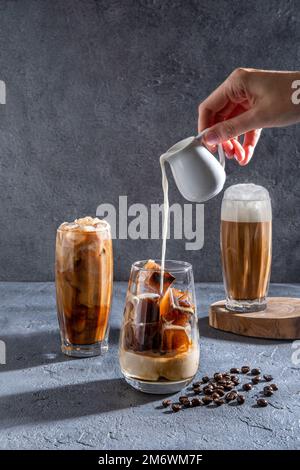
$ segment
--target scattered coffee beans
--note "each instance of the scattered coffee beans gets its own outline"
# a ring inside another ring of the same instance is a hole
[[[183,395],[178,398],[178,402],[173,403],[169,398],[162,401],[162,406],[165,408],[170,407],[175,413],[185,408],[195,407],[205,405],[209,405],[213,403],[218,407],[226,403],[236,400],[239,405],[244,404],[246,400],[244,395],[237,392],[236,388],[240,382],[240,378],[235,374],[252,374],[251,382],[241,384],[243,390],[248,391],[253,390],[253,385],[257,385],[263,380],[270,383],[274,378],[269,374],[264,374],[262,379],[260,368],[251,368],[247,365],[243,365],[240,369],[235,367],[231,368],[230,372],[218,372],[214,373],[212,379],[207,376],[203,376],[201,380],[195,381],[192,385],[193,395],[199,395],[203,393],[202,399],[196,396],[190,399],[187,395]],[[278,388],[276,382],[265,386],[260,394],[270,398]],[[262,407],[268,406],[268,401],[263,397],[256,400],[257,406]],[[201,388],[202,383],[206,385]]]
[[[266,407],[268,404],[267,400],[266,400],[262,398],[261,398],[257,400],[257,405],[260,407]]]
[[[244,389],[242,390],[248,391],[252,390],[253,386],[251,383],[245,383],[242,388]]]

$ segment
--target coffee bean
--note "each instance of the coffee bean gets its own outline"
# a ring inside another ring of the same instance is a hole
[[[239,384],[240,383],[240,379],[237,377],[233,379],[232,380],[232,381],[235,386]]]
[[[228,392],[225,396],[225,400],[228,402],[229,402],[235,399],[237,395],[236,391],[235,393],[232,391]]]
[[[165,399],[164,401],[163,399],[162,405],[165,409],[166,408],[171,405],[172,401],[169,399]]]
[[[220,385],[219,381],[216,386],[216,389],[219,389],[224,390],[224,386],[222,385]]]
[[[226,380],[220,380],[222,381],[218,381],[217,386],[219,387],[222,386],[220,387],[225,387],[227,382]]]
[[[221,405],[225,404],[225,400],[221,398],[218,399],[213,402],[218,406],[222,406]]]
[[[189,398],[186,396],[180,396],[179,398],[179,402],[180,404],[184,404],[185,402],[189,401]]]
[[[249,391],[253,388],[253,385],[250,383],[245,383],[242,388],[244,389],[242,390]]]
[[[252,378],[252,382],[255,386],[256,385],[260,382],[261,378],[260,376],[256,376]]]
[[[254,375],[259,375],[261,374],[261,370],[258,368],[254,368],[251,370],[251,374]]]
[[[267,400],[266,400],[262,398],[261,398],[257,400],[257,405],[260,407],[266,407],[268,404]]]
[[[207,386],[203,387],[203,391],[205,395],[210,395],[212,394],[214,389],[213,388],[211,385],[205,385]]]
[[[216,388],[215,391],[220,397],[224,396],[224,392],[223,388]]]
[[[274,391],[278,391],[278,387],[277,384],[274,383],[270,385],[270,388]]]
[[[217,381],[222,380],[223,376],[221,373],[218,372],[214,374],[214,378],[216,382]]]
[[[230,380],[231,378],[231,377],[230,373],[224,373],[223,375],[223,379],[226,380]]]
[[[268,397],[272,396],[273,394],[274,393],[272,388],[268,386],[266,386],[263,391],[264,395]]]
[[[175,411],[175,413],[181,410],[182,408],[183,407],[179,404],[172,404],[172,409],[174,413]]]
[[[237,397],[237,402],[240,404],[244,404],[245,400],[245,396],[241,394],[238,394]]]
[[[213,400],[216,400],[220,398],[220,395],[216,392],[214,392],[211,396]]]
[[[209,378],[208,376],[203,376],[202,379],[202,383],[208,383],[210,379]]]
[[[184,408],[188,408],[192,406],[192,404],[190,400],[189,399],[185,401],[182,403],[182,404]]]
[[[238,368],[233,367],[233,368],[230,369],[230,373],[233,374],[239,374],[240,373],[240,369]]]
[[[192,399],[191,402],[192,406],[194,407],[198,406],[201,406],[202,402],[202,400],[200,398],[196,397]]]
[[[224,387],[225,390],[228,391],[232,390],[234,388],[234,384],[231,382],[227,382],[225,386]]]
[[[273,379],[272,375],[266,374],[262,376],[265,378],[264,379],[268,382],[272,381]]]
[[[213,402],[213,398],[212,400],[211,396],[204,396],[202,400],[204,404],[204,405],[208,405]]]
[[[250,366],[242,366],[241,369],[242,374],[247,374],[250,370]]]
[[[193,389],[193,393],[197,395],[201,393],[201,388],[200,387],[196,387],[194,388]]]
[[[194,382],[192,385],[193,388],[197,388],[201,386],[201,381],[196,381],[198,382]]]

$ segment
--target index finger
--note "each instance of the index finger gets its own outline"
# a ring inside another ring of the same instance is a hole
[[[215,90],[199,105],[198,112],[199,112],[198,117],[198,132],[200,132],[206,128],[211,127],[212,123],[213,116],[218,112],[222,110],[225,106],[229,104],[229,97],[227,96],[225,81]]]

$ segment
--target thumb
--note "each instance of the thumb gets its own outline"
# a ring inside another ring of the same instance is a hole
[[[241,114],[232,118],[218,123],[214,125],[206,131],[203,137],[205,144],[209,145],[213,145],[218,144],[238,136],[256,128],[256,119],[253,110],[248,110]]]

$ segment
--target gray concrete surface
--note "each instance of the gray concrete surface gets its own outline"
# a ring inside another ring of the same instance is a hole
[[[169,414],[158,408],[161,402],[161,397],[141,394],[127,386],[120,374],[117,352],[119,332],[126,289],[126,283],[116,283],[111,320],[110,350],[104,357],[76,360],[66,358],[59,352],[59,339],[55,308],[54,288],[52,283],[0,283],[0,338],[7,344],[7,365],[0,365],[0,449],[233,449],[296,449],[300,447],[299,421],[300,417],[299,397],[300,391],[299,379],[300,365],[293,364],[291,356],[294,351],[291,342],[252,339],[219,332],[207,326],[207,311],[210,303],[223,297],[223,287],[219,284],[198,284],[196,290],[200,320],[199,325],[201,337],[201,364],[198,376],[250,363],[273,375],[280,389],[270,400],[273,405],[263,409],[253,408],[254,398],[251,391],[244,406],[225,406],[215,409],[195,408],[176,414]],[[271,285],[271,295],[300,296],[300,285]]]
[[[162,201],[158,156],[172,144],[196,131],[198,105],[235,67],[244,66],[271,69],[298,69],[300,60],[300,3],[294,0],[94,0],[0,0],[0,78],[7,84],[7,104],[0,106],[0,187],[1,195],[0,216],[2,221],[0,259],[0,279],[7,281],[40,281],[53,280],[53,265],[55,230],[62,221],[93,213],[101,202],[111,203],[118,207],[118,195],[128,195],[128,203],[156,204]],[[232,161],[227,163],[228,185],[239,182],[253,182],[265,185],[271,191],[274,213],[274,259],[272,277],[273,282],[300,282],[299,210],[300,178],[299,127],[264,131],[251,165],[242,169]],[[196,278],[200,281],[221,281],[218,234],[221,195],[205,205],[205,243],[203,251],[185,252],[183,240],[172,240],[168,245],[169,256],[193,262]],[[115,278],[126,281],[131,263],[137,259],[160,256],[160,240],[118,240],[115,244]],[[170,202],[184,203],[171,180]]]

